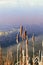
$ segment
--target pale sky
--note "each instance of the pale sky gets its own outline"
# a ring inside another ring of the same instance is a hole
[[[43,6],[43,0],[0,0],[0,7],[5,7],[9,5],[9,6],[16,7],[32,7],[39,6],[37,7],[42,6]]]
[[[11,25],[16,24],[24,24],[22,23],[29,24],[38,24],[43,23],[43,0],[0,0],[0,25],[5,24],[13,24]]]

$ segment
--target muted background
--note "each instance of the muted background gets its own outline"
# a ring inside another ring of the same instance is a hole
[[[14,25],[25,24],[35,24],[39,25],[43,24],[43,0],[0,0],[0,26],[7,25],[11,25],[16,24]]]

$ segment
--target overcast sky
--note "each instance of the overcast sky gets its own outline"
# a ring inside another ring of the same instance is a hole
[[[0,25],[7,24],[12,24],[10,25],[17,24],[42,24],[43,22],[43,0],[0,0]]]

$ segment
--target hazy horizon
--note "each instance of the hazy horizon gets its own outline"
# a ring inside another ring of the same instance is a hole
[[[31,0],[33,1],[29,0],[0,0],[0,26],[9,25],[14,25],[27,24],[35,24],[39,25],[43,24],[43,8],[42,10],[43,6],[43,0]]]

